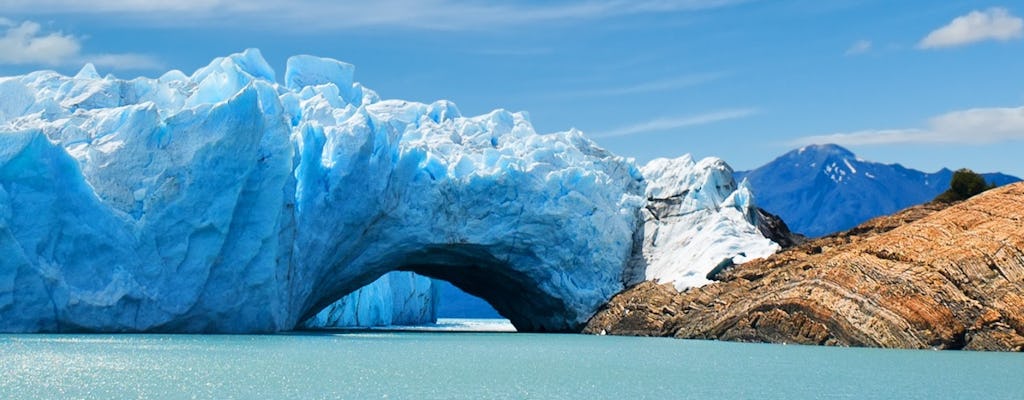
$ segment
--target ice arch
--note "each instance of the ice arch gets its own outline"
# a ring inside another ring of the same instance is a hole
[[[423,276],[447,281],[465,291],[486,301],[512,322],[518,331],[573,331],[578,329],[578,320],[589,316],[579,316],[571,296],[544,288],[543,275],[533,275],[521,270],[492,254],[486,246],[463,244],[426,246],[414,252],[389,255],[385,265],[397,266],[396,270],[412,272]],[[320,291],[322,300],[316,302],[308,316],[337,299],[333,291]],[[343,277],[344,287],[337,293],[349,293],[352,287],[362,281]]]
[[[622,286],[643,199],[644,181],[633,163],[602,150],[577,131],[538,135],[524,114],[500,110],[477,117],[464,117],[450,101],[431,104],[386,100],[352,80],[354,67],[337,61],[306,56],[289,58],[283,85],[255,49],[218,59],[188,76],[174,70],[157,79],[102,78],[89,66],[73,78],[45,71],[0,80],[0,255],[0,331],[109,331],[264,332],[290,329],[323,305],[391,270],[406,269],[451,281],[490,301],[525,331],[575,330]]]

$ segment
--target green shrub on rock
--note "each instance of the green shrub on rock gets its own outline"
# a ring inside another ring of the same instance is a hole
[[[935,201],[942,202],[952,202],[964,200],[994,187],[996,185],[987,183],[981,175],[965,167],[954,172],[949,189],[935,198]]]

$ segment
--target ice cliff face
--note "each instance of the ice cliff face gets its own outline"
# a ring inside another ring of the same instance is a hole
[[[578,328],[601,304],[622,288],[622,270],[629,253],[644,184],[635,166],[599,148],[577,131],[538,136],[523,114],[500,111],[465,118],[451,102],[427,104],[382,99],[353,80],[352,65],[306,56],[290,58],[281,85],[257,50],[218,59],[189,76],[174,70],[157,79],[100,78],[90,66],[73,78],[46,71],[0,80],[0,254],[0,331],[190,331],[247,332],[287,330],[348,293],[397,268],[447,280],[490,301],[522,330],[569,330]]]
[[[648,202],[643,212],[642,245],[631,262],[635,271],[644,271],[643,279],[664,282],[672,282],[678,290],[710,283],[710,272],[770,255],[779,250],[779,246],[763,236],[757,227],[757,214],[750,191],[745,181],[738,186],[733,178],[733,170],[721,159],[707,158],[695,163],[688,154],[675,159],[655,159],[644,166],[641,171],[647,180],[646,194]]]

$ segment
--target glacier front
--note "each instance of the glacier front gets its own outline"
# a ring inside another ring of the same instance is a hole
[[[445,280],[486,300],[522,331],[574,331],[623,286],[639,277],[699,285],[692,270],[708,271],[725,258],[733,260],[760,255],[773,245],[749,230],[749,191],[715,178],[693,187],[668,182],[685,177],[663,173],[671,166],[642,171],[631,161],[606,152],[577,131],[538,135],[524,114],[499,110],[480,116],[464,117],[452,102],[421,103],[384,99],[355,81],[353,65],[308,55],[289,58],[282,84],[257,49],[217,59],[190,75],[174,70],[156,79],[101,77],[89,64],[72,78],[48,71],[0,79],[0,319],[0,332],[72,331],[274,332],[306,325],[371,325],[433,318],[436,291],[427,277]],[[708,191],[685,205],[701,212],[673,227],[656,226],[651,209],[671,190]],[[678,243],[690,251],[709,243],[712,249],[688,259],[696,263],[680,270]],[[681,168],[698,175],[719,166],[681,163]],[[708,223],[717,224],[710,230],[695,229]],[[656,229],[658,238],[642,239]],[[377,284],[355,291],[384,276]]]
[[[174,70],[156,79],[100,77],[90,65],[73,78],[46,71],[0,79],[0,293],[0,331],[110,331],[269,332],[290,329],[348,293],[395,269],[447,280],[489,301],[522,331],[575,331],[598,307],[623,287],[623,265],[629,256],[643,191],[642,177],[634,164],[601,149],[577,131],[538,135],[523,114],[501,111],[465,118],[453,103],[441,101],[430,104],[380,99],[376,93],[353,81],[353,66],[329,59],[301,56],[289,58],[282,85],[256,49],[215,60],[189,76]]]

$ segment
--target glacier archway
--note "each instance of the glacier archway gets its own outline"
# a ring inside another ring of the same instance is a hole
[[[572,302],[541,289],[543,282],[537,281],[538,277],[520,271],[492,254],[486,246],[460,244],[456,245],[428,246],[415,252],[390,257],[399,266],[396,270],[412,272],[427,277],[447,281],[470,294],[481,298],[510,320],[518,331],[540,332],[547,331],[576,331],[579,327],[575,322],[579,317],[571,307]],[[319,290],[323,295],[303,318],[311,317],[324,307],[338,299],[339,295],[330,295],[335,291]],[[346,295],[353,290],[348,288],[361,280],[345,279],[346,287],[336,291]]]
[[[217,59],[189,76],[174,70],[157,79],[101,78],[90,65],[73,78],[45,71],[0,80],[0,284],[0,331],[97,331],[270,332],[291,329],[322,306],[392,270],[405,269],[448,280],[492,302],[523,331],[575,331],[623,285],[645,183],[634,163],[604,151],[577,131],[538,136],[524,114],[501,111],[465,118],[451,102],[428,104],[386,100],[352,80],[352,65],[303,55],[289,59],[283,85],[256,50]]]
[[[532,277],[516,270],[504,267],[498,260],[481,259],[477,262],[461,264],[426,264],[410,265],[404,269],[426,276],[447,281],[469,294],[479,297],[488,303],[503,316],[511,321],[518,331],[536,332],[551,331],[562,331],[569,332],[578,331],[579,327],[574,322],[578,316],[568,310],[572,309],[568,301],[539,289],[541,285]]]

